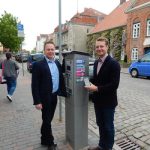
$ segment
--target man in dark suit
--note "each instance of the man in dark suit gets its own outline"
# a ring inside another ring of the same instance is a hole
[[[92,85],[84,87],[91,91],[93,91],[93,94],[92,99],[94,103],[95,112],[96,116],[96,122],[99,128],[99,131],[100,137],[98,146],[93,148],[89,148],[89,150],[112,150],[112,149],[114,142],[114,133],[115,135],[114,126],[114,118],[115,108],[118,104],[117,99],[117,89],[119,85],[120,77],[120,67],[119,63],[110,56],[109,56],[107,52],[108,50],[108,40],[105,38],[101,37],[96,40],[96,52],[99,57],[99,59],[95,61],[94,65],[93,78],[92,80],[91,78],[91,84]]]
[[[42,61],[37,62],[33,65],[32,80],[32,92],[34,104],[36,108],[37,109],[42,111],[42,117],[41,136],[41,144],[44,145],[48,146],[48,150],[55,150],[57,145],[55,144],[54,143],[54,138],[52,133],[51,122],[53,118],[57,103],[57,95],[62,96],[66,96],[66,92],[65,87],[64,80],[60,63],[55,58],[55,46],[53,42],[45,42],[44,47],[44,51],[45,57]]]

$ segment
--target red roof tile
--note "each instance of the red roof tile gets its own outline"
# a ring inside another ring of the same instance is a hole
[[[84,11],[81,13],[79,14],[82,15],[92,16],[96,16],[107,15],[103,13],[98,11],[99,10],[96,10],[92,8],[84,8]]]
[[[126,15],[124,11],[131,5],[131,1],[126,1],[128,2],[125,2],[122,4],[116,7],[109,15],[104,18],[104,20],[103,20],[97,24],[96,24],[95,28],[90,32],[93,33],[94,33],[103,31],[118,27],[123,26],[127,24],[127,13]]]
[[[94,9],[90,8],[84,8],[84,11],[81,13],[77,13],[71,18],[69,22],[71,22],[77,24],[84,24],[88,25],[86,24],[94,25],[96,24],[103,19],[106,15],[106,14],[100,12]],[[66,22],[65,24],[62,25],[62,32],[64,32],[68,31],[68,27]],[[58,32],[58,27],[59,29],[58,25],[54,30],[54,32]]]
[[[98,18],[102,18],[100,20],[106,16],[106,14],[100,12],[94,9],[90,8],[85,8],[83,12],[82,13],[78,13],[73,16],[70,21],[74,23],[85,24],[90,24],[94,25],[98,22]]]

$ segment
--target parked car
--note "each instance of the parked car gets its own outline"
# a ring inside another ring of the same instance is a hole
[[[20,52],[19,52],[15,54],[15,60],[18,61],[19,59]]]
[[[41,53],[36,53],[34,54],[30,54],[27,61],[27,69],[31,74],[32,72],[32,67],[35,62],[38,61],[42,60],[44,57],[45,56]]]
[[[138,76],[150,77],[150,53],[146,54],[142,57],[142,58],[137,61],[132,63],[129,68],[129,73],[130,73],[132,77],[140,77]]]
[[[21,62],[27,62],[29,54],[28,52],[18,52],[15,56],[16,61]]]

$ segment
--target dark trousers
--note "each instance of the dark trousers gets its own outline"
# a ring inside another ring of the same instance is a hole
[[[7,82],[6,81],[7,85],[7,91],[8,95],[12,96],[16,88],[17,83],[16,78],[12,77],[7,77],[5,78]]]
[[[114,136],[115,132],[114,127],[114,118],[115,108],[99,108],[95,106],[97,105],[94,105],[95,109],[96,119],[97,124],[99,128],[100,139],[99,140],[99,146],[105,150],[111,150],[113,146],[114,142]]]
[[[41,143],[43,143],[49,145],[53,145],[54,143],[54,138],[52,132],[51,123],[54,116],[55,111],[57,103],[57,95],[52,95],[50,102],[47,104],[49,105],[43,106],[42,113],[42,120],[43,120],[41,128]]]

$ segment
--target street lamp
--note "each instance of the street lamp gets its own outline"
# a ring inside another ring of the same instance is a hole
[[[62,63],[62,52],[61,41],[62,43],[61,38],[62,29],[61,24],[61,0],[59,0],[59,41],[58,39],[59,43],[59,62]],[[59,120],[62,121],[62,101],[60,96],[59,99]]]

